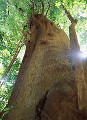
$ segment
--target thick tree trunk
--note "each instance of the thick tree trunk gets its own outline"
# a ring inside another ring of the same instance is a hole
[[[33,18],[32,17],[31,36],[31,41],[30,45],[27,45],[25,54],[15,85],[10,99],[7,107],[13,106],[13,109],[6,115],[5,116],[3,120],[36,120],[34,119],[43,120],[47,119],[50,120],[82,120],[83,114],[81,111],[82,115],[81,113],[82,116],[78,117],[79,113],[77,104],[77,100],[76,83],[74,77],[75,76],[71,77],[70,48],[70,42],[67,36],[64,31],[58,28],[51,22],[44,17],[41,17],[41,15],[38,15]]]

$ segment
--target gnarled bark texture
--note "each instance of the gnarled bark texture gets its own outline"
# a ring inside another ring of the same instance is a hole
[[[77,100],[78,102],[76,82],[74,78],[74,75],[73,77],[71,76],[70,49],[70,42],[67,36],[64,31],[56,27],[54,24],[44,17],[40,15],[37,15],[32,18],[31,23],[32,21],[31,32],[31,41],[28,46],[27,44],[25,55],[23,59],[22,63],[13,91],[7,107],[13,106],[13,109],[6,115],[5,116],[3,120],[41,120],[71,120],[83,120],[83,116],[85,120],[87,119],[85,112],[81,111],[78,110],[78,107]]]

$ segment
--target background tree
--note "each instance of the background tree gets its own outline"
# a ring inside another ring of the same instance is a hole
[[[30,17],[31,17],[32,13],[32,3],[28,1],[23,1],[19,0],[21,1],[3,1],[0,8],[2,12],[1,14],[2,20],[0,24],[2,25],[1,30],[1,50],[1,67],[2,67],[1,74],[2,75],[6,69],[12,58],[16,50],[17,46],[18,43],[21,38],[22,34],[23,26],[23,22],[25,25]],[[61,7],[59,7],[61,3],[59,2],[62,2],[67,8],[73,15],[73,17],[79,19],[79,22],[76,30],[77,30],[78,33],[80,33],[79,37],[81,38],[82,37],[81,34],[83,35],[84,35],[84,38],[86,38],[86,33],[85,35],[86,29],[83,32],[81,24],[83,20],[83,26],[85,29],[87,22],[85,21],[87,21],[85,13],[86,13],[86,1],[81,1],[83,2],[77,1],[78,2],[70,1],[64,1],[57,2],[54,0],[55,1],[50,1],[51,7],[49,11],[47,16],[51,21],[55,22],[56,25],[64,29],[68,35],[68,29],[67,29],[70,23],[66,16],[62,11]],[[17,76],[17,75],[19,68],[20,58],[18,57],[16,61],[12,67],[5,81],[1,90],[1,109],[3,109],[3,108],[7,102],[8,98],[10,95],[11,90]],[[35,1],[35,3],[38,9],[38,13],[40,13],[41,9],[41,2],[39,1]],[[49,1],[44,1],[45,4],[47,4],[48,4],[48,6],[46,5],[45,8],[45,14],[49,6],[48,2]],[[86,43],[86,39],[85,39],[81,41],[81,44]],[[3,90],[3,87],[5,87],[5,90]],[[9,93],[8,95],[5,93]],[[35,13],[37,11],[36,9]],[[19,55],[20,57],[22,56],[20,55]],[[10,87],[11,89],[8,88]],[[81,7],[81,11],[80,9]],[[79,29],[80,27],[80,31]],[[2,66],[3,65],[3,68]]]

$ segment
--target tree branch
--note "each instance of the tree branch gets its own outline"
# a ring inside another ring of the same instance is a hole
[[[20,46],[20,44],[24,35],[24,33],[21,38],[21,39],[18,44],[17,49],[9,65],[4,73],[1,78],[1,80],[5,78],[9,72],[11,68],[17,57],[19,52],[20,52],[20,50],[23,45]],[[24,31],[24,27],[23,25],[23,29],[22,34]]]
[[[30,1],[33,5],[33,17],[35,15],[34,6],[34,0],[33,2],[30,0]]]
[[[42,13],[41,13],[43,17],[44,13],[44,3],[42,1]]]
[[[45,16],[47,16],[48,12],[50,8],[51,7],[49,2],[48,1],[49,7],[47,11]]]
[[[67,16],[71,22],[71,24],[74,20],[75,21],[73,17],[71,16],[70,12],[68,12],[66,8],[65,8],[63,4],[62,6]]]
[[[33,17],[35,14],[34,5],[34,1],[33,4]]]
[[[19,53],[22,46],[21,46],[19,50],[18,51],[19,46],[18,44],[18,46],[14,56],[13,57],[13,58],[10,63],[3,75],[1,79],[1,80],[5,78],[10,70],[18,55],[18,53]]]
[[[32,3],[33,3],[31,0],[29,1]]]

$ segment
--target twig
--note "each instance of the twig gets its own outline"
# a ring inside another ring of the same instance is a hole
[[[35,14],[34,5],[34,1],[33,4],[33,17]]]
[[[51,7],[49,2],[48,1],[49,7],[47,11],[45,16],[47,16],[48,12],[50,8]]]
[[[31,0],[29,1],[32,3],[33,3]]]
[[[33,17],[35,15],[34,6],[34,0],[33,2],[30,0],[30,1],[33,5]]]
[[[44,3],[42,1],[42,13],[41,13],[43,17],[44,13]]]

